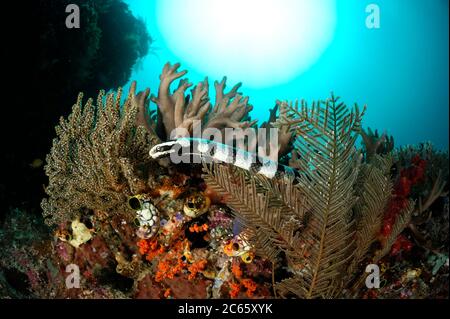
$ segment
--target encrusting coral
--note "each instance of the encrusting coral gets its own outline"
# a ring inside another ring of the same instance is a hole
[[[90,98],[83,107],[81,94],[68,120],[61,119],[46,168],[49,177],[48,198],[41,203],[48,223],[57,225],[56,246],[63,263],[74,262],[82,266],[84,292],[97,286],[117,289],[127,297],[176,298],[316,298],[375,297],[364,288],[365,268],[370,263],[395,265],[399,257],[425,250],[436,257],[426,256],[437,263],[443,254],[424,233],[431,225],[428,216],[445,195],[449,155],[436,152],[429,147],[394,150],[393,139],[362,131],[363,111],[356,106],[350,109],[335,96],[312,104],[278,101],[262,128],[278,128],[279,159],[294,169],[295,174],[279,174],[272,178],[228,164],[178,165],[152,160],[148,153],[152,146],[169,139],[173,129],[183,129],[191,135],[195,119],[200,121],[203,128],[256,128],[256,123],[248,118],[251,107],[238,91],[240,83],[225,94],[226,78],[215,84],[215,103],[210,104],[208,79],[196,85],[188,96],[185,91],[192,85],[183,78],[173,93],[170,88],[174,81],[183,77],[186,72],[178,72],[179,64],[165,64],[157,96],[150,97],[150,90],[136,93],[136,83],[132,84],[129,94],[122,103],[120,88],[117,94],[100,92],[96,105]],[[84,237],[72,246],[65,236],[76,231],[68,225],[74,220],[82,225]],[[393,281],[401,277],[410,288],[408,279],[421,273],[410,270],[391,275]],[[153,230],[144,236],[138,230],[148,223]],[[435,265],[437,277],[449,268]],[[157,103],[156,115],[150,111],[149,101]],[[358,150],[357,140],[362,133],[364,146]]]

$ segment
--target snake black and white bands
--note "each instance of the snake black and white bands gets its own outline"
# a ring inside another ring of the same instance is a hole
[[[249,152],[232,147],[228,145],[209,140],[197,138],[178,138],[178,139],[156,145],[150,150],[150,156],[154,159],[166,158],[169,157],[175,164],[182,163],[202,163],[221,162],[231,164],[249,171],[255,172],[263,175],[269,178],[273,178],[280,173],[285,173],[291,175],[296,175],[295,170],[287,166],[279,164],[279,163],[267,158],[263,158],[254,153]]]

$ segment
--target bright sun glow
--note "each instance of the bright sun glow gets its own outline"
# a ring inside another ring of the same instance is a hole
[[[159,0],[157,7],[158,26],[166,44],[180,59],[198,71],[216,78],[226,75],[235,80],[243,81],[246,86],[263,87],[283,83],[301,74],[317,60],[332,40],[336,21],[335,0],[163,0]]]

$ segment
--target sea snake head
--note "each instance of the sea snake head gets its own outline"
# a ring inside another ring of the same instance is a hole
[[[166,157],[172,153],[177,152],[179,148],[174,146],[178,145],[181,147],[187,147],[191,144],[190,143],[188,139],[178,139],[176,140],[162,143],[158,144],[151,148],[149,155],[154,159],[163,158],[161,157]]]

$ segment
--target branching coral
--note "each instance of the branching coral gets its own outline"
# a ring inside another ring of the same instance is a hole
[[[380,136],[376,129],[374,133],[369,127],[367,130],[361,129],[360,134],[362,138],[363,142],[364,149],[363,149],[366,160],[369,161],[375,154],[385,155],[391,152],[394,148],[394,140],[392,136],[388,136],[385,132]]]
[[[178,71],[180,64],[172,65],[168,63],[164,66],[160,79],[160,83],[157,96],[152,96],[152,101],[158,105],[158,133],[164,138],[169,138],[175,129],[183,129],[192,134],[194,120],[202,123],[204,129],[209,128],[223,129],[227,127],[232,128],[244,128],[249,127],[255,122],[241,122],[252,108],[248,103],[248,97],[244,98],[237,92],[241,84],[236,85],[227,93],[225,93],[226,77],[220,82],[215,81],[215,88],[216,92],[214,105],[211,109],[209,94],[209,86],[207,78],[195,86],[192,90],[190,96],[186,97],[185,92],[192,84],[186,79],[181,80],[177,89],[172,93],[170,88],[174,81],[184,76],[188,71]]]
[[[288,126],[283,126],[278,129],[278,139],[276,147],[278,148],[278,158],[282,158],[282,157],[290,152],[292,148],[293,136],[292,132],[290,131]],[[284,116],[287,111],[287,104],[277,100],[274,108],[270,109],[270,114],[269,118],[267,122],[262,123],[261,128],[266,128],[266,138],[268,142],[269,140],[270,128],[274,127],[274,124],[279,116]],[[280,114],[277,116],[278,109]],[[269,152],[268,148],[265,152]]]

